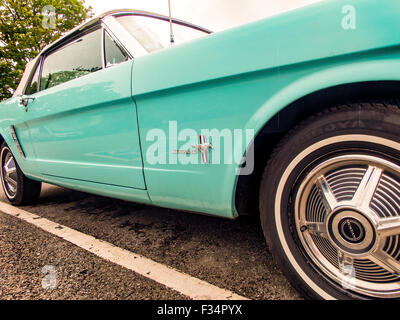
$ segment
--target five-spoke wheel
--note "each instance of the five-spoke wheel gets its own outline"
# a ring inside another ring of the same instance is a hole
[[[400,167],[393,163],[376,157],[356,154],[348,154],[344,156],[334,157],[322,163],[312,170],[303,181],[296,196],[295,212],[297,231],[303,246],[315,264],[336,282],[362,294],[371,295],[375,297],[400,296],[400,264],[397,260],[400,256],[400,242],[398,247],[390,249],[389,244],[397,243],[400,232]]]
[[[293,285],[307,297],[333,299],[400,298],[400,110],[396,105],[368,103],[358,103],[328,110],[305,121],[287,136],[276,150],[267,165],[262,180],[260,194],[260,212],[264,233],[271,250]]]

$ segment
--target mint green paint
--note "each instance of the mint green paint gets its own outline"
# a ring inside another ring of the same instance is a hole
[[[76,179],[118,186],[145,189],[142,167],[142,161],[138,133],[136,107],[130,93],[132,62],[128,62],[68,82],[33,95],[35,101],[29,103],[28,113],[14,105],[18,115],[15,124],[16,130],[22,146],[25,151],[28,162],[32,162],[32,166],[36,166],[39,174],[44,175],[60,176],[71,179]]]
[[[139,202],[147,204],[151,204],[151,201],[146,190],[142,190],[131,188],[110,185],[95,183],[84,181],[71,179],[67,179],[62,177],[58,177],[46,175],[42,175],[39,177],[30,177],[37,180],[41,180],[48,183],[80,191],[114,198],[127,201],[132,201]]]
[[[400,1],[385,1],[384,5],[379,1],[328,1],[224,32],[181,46],[136,59],[134,68],[133,93],[138,106],[143,152],[144,156],[151,142],[147,143],[145,139],[147,132],[155,127],[167,130],[169,120],[177,120],[179,129],[192,128],[198,131],[203,128],[231,129],[249,128],[258,132],[270,118],[290,103],[312,92],[335,85],[356,82],[380,80],[400,80],[400,33],[393,30],[400,30]],[[178,165],[150,165],[145,158],[144,168],[149,194],[154,204],[229,217],[235,217],[234,199],[237,165],[209,165],[185,166],[184,170]],[[357,30],[343,30],[342,25],[342,6],[351,4],[356,7],[357,19]]]
[[[150,129],[158,128],[168,132],[169,121],[177,121],[179,130],[189,128],[198,132],[202,129],[254,129],[256,133],[278,112],[294,101],[315,91],[340,84],[382,80],[400,80],[400,2],[396,0],[379,1],[375,0],[327,1],[223,32],[135,59],[132,72],[129,63],[107,69],[51,89],[52,97],[38,97],[27,114],[17,107],[17,98],[4,102],[0,108],[0,126],[5,138],[16,154],[7,129],[10,124],[14,124],[28,156],[26,161],[17,157],[22,169],[31,177],[72,188],[123,199],[231,218],[236,216],[234,201],[238,166],[234,164],[209,165],[151,164],[146,160],[146,152],[153,142],[145,140]],[[342,25],[344,5],[354,5],[358,21],[355,30],[343,30]],[[136,105],[144,165],[142,164],[136,115]],[[40,98],[44,98],[46,107],[34,108]],[[168,159],[173,147],[169,145],[162,152]],[[77,143],[75,153],[70,149],[72,142]]]

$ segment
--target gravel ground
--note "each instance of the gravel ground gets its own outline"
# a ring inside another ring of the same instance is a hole
[[[227,289],[251,299],[279,300],[284,299],[300,299],[299,295],[290,285],[275,264],[264,240],[258,217],[242,217],[233,221],[181,212],[111,199],[51,186],[45,184],[38,204],[23,209],[111,243],[182,271],[220,287]],[[36,260],[35,253],[45,242],[47,258],[56,255],[55,262],[61,264],[60,271],[67,278],[85,279],[85,289],[65,285],[53,298],[66,298],[123,299],[127,298],[140,299],[181,299],[179,295],[123,269],[102,261],[67,243],[50,236],[45,236],[40,230],[31,228],[31,235],[37,235],[38,240],[20,236],[14,241],[6,240],[1,230],[1,250],[6,258],[4,262],[8,267],[8,273],[16,275],[10,279],[9,286],[2,287],[0,297],[18,298],[23,297],[41,298],[44,293],[29,295],[23,281],[25,274],[34,274],[37,280],[43,263],[50,264],[46,261]],[[20,223],[5,219],[1,228],[10,228],[15,231]],[[103,285],[108,282],[115,284],[115,291],[109,290]],[[102,265],[102,271],[95,272],[94,263]],[[63,259],[74,264],[62,264]],[[64,250],[56,250],[57,246],[63,246]],[[14,255],[13,263],[6,264]],[[51,293],[42,297],[52,298]],[[21,253],[15,257],[14,250]],[[27,248],[24,252],[23,247],[31,243]],[[48,246],[45,240],[53,244]]]
[[[185,299],[185,297],[157,283],[136,274],[114,264],[101,259],[73,245],[16,218],[0,213],[0,267],[1,271],[0,284],[0,299],[4,300],[13,299]],[[51,284],[47,280],[50,269],[41,270],[46,266],[53,266],[56,275],[53,289],[42,287],[42,280],[45,285]]]

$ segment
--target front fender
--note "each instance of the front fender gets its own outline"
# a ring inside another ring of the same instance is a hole
[[[249,120],[246,125],[246,128],[252,128],[258,133],[271,118],[294,102],[308,95],[318,91],[340,85],[376,81],[400,81],[400,59],[390,59],[386,60],[364,61],[355,63],[351,62],[333,66],[327,69],[315,71],[288,83],[266,101]]]
[[[362,61],[340,61],[340,63],[326,67],[321,66],[316,68],[311,72],[301,76],[285,81],[285,73],[280,70],[281,89],[274,92],[258,109],[249,119],[245,127],[252,128],[259,134],[262,129],[263,133],[272,129],[281,132],[286,132],[294,123],[295,116],[291,118],[291,113],[295,112],[296,114],[317,112],[319,108],[325,108],[322,100],[320,105],[317,103],[309,106],[309,110],[300,109],[296,110],[292,108],[294,102],[317,92],[326,92],[326,89],[334,88],[333,92],[338,93],[342,86],[356,90],[353,94],[359,93],[359,88],[363,94],[363,85],[369,94],[371,88],[369,84],[378,82],[385,83],[400,83],[400,77],[398,71],[400,68],[400,61],[394,58],[384,59],[378,59],[373,60],[369,58]],[[252,181],[258,177],[252,177],[254,178],[241,180],[237,177],[234,189],[234,193],[237,198],[238,184],[241,184],[240,190],[247,190],[249,186],[242,186],[242,183],[249,183],[243,181]],[[251,152],[247,152],[247,156],[243,154],[243,162],[252,163]],[[294,68],[299,70],[308,67],[304,65]],[[307,108],[308,104],[298,104],[303,108]],[[245,147],[248,150],[255,145],[250,144]],[[287,111],[276,117],[276,115],[287,108]],[[289,119],[285,121],[285,115],[289,115]],[[293,75],[289,70],[285,71]],[[379,90],[385,89],[380,86]],[[277,123],[282,127],[278,128]],[[393,91],[393,86],[389,90]],[[338,96],[342,98],[346,96]],[[279,118],[279,122],[275,121]]]

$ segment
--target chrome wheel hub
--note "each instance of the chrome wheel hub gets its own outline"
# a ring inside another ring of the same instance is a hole
[[[400,297],[400,167],[393,163],[377,157],[354,154],[333,158],[319,165],[308,174],[300,185],[296,198],[295,208],[296,226],[299,237],[306,252],[315,264],[331,279],[345,288],[371,297]]]
[[[363,242],[365,238],[365,229],[360,221],[346,214],[346,217],[343,218],[336,227],[339,229],[339,234],[342,239],[347,242],[355,245]],[[335,226],[334,229],[336,229]]]
[[[2,181],[4,189],[6,193],[9,198],[14,198],[16,195],[18,183],[17,180],[17,174],[16,163],[14,158],[11,152],[7,149],[3,149],[2,158],[2,168],[1,172],[2,176]]]
[[[373,248],[376,241],[376,232],[371,222],[363,214],[353,210],[344,209],[337,212],[333,212],[326,220],[329,239],[340,249],[350,254],[364,254]]]

